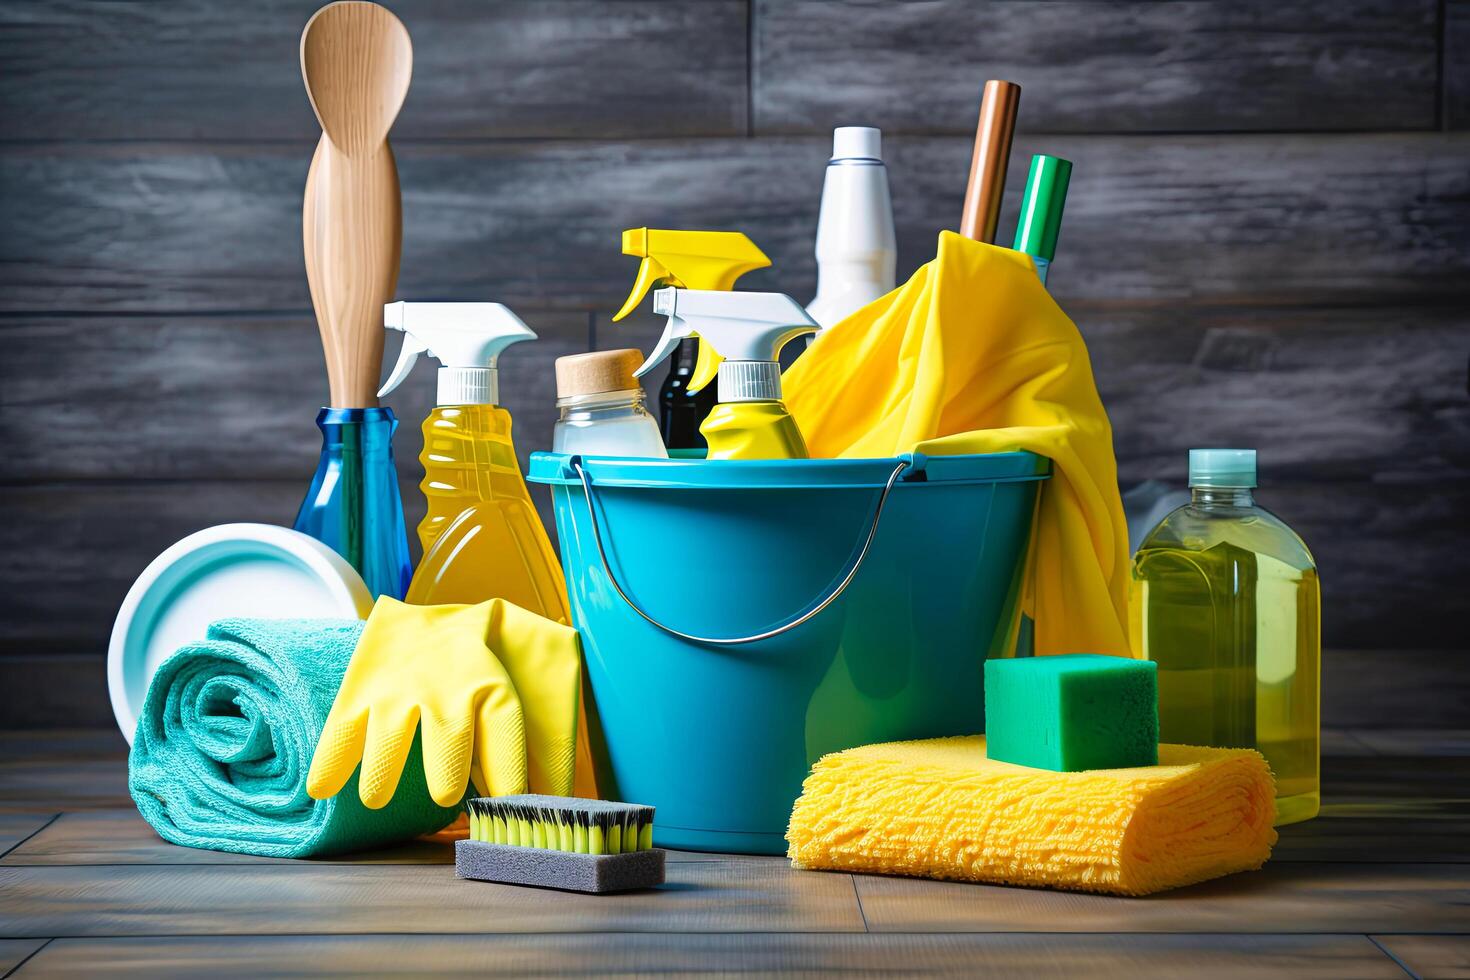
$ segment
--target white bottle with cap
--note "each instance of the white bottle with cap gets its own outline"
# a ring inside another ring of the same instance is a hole
[[[561,413],[553,431],[553,452],[570,454],[660,458],[669,457],[657,423],[647,409],[644,390],[632,374],[644,358],[635,348],[563,356],[556,359],[557,406]]]
[[[887,170],[882,158],[880,129],[869,127],[841,127],[834,130],[833,153],[826,170],[816,237],[817,291],[806,311],[825,329],[894,288],[896,272],[896,239]]]
[[[718,402],[699,430],[709,443],[708,459],[750,459],[805,458],[808,452],[800,432],[781,400],[780,351],[788,342],[817,329],[817,324],[802,306],[786,294],[682,289],[669,287],[655,293],[654,311],[670,317],[656,348],[634,375],[642,376],[672,353],[681,340],[698,336],[724,358],[718,369]]]

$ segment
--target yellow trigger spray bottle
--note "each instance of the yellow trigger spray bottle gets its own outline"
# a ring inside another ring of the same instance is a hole
[[[655,294],[654,311],[670,317],[657,347],[635,374],[641,376],[670,354],[679,343],[697,336],[724,360],[718,365],[718,403],[699,429],[709,443],[708,459],[761,459],[806,458],[808,454],[802,434],[781,400],[780,350],[791,340],[818,330],[816,323],[800,304],[785,294],[762,292],[724,292],[664,287]]]
[[[498,405],[498,357],[509,345],[537,337],[510,309],[499,303],[431,303],[397,302],[385,305],[385,327],[406,334],[399,359],[379,395],[386,396],[406,378],[423,352],[439,361],[436,407],[423,422],[424,447],[419,458],[425,472],[421,487],[427,499],[427,514],[417,529],[424,552],[404,599],[410,604],[474,604],[498,597],[554,621],[570,623],[569,606],[559,562],[529,495],[514,449],[511,414]],[[580,719],[575,783],[578,795],[595,796],[584,706]]]
[[[633,290],[613,321],[621,320],[635,310],[654,285],[710,290],[730,290],[743,273],[771,265],[766,255],[743,233],[723,231],[692,231],[639,228],[623,232],[623,253],[643,258]],[[719,359],[709,345],[689,338],[678,345],[668,375],[658,394],[659,425],[666,445],[674,456],[706,448],[698,427],[713,408],[713,391],[705,388],[715,377]]]

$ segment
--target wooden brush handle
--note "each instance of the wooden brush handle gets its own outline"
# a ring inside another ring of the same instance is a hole
[[[324,133],[313,157],[306,184],[303,211],[303,241],[308,282],[325,353],[332,408],[376,407],[384,341],[383,306],[394,297],[401,253],[401,199],[395,161],[386,139],[375,152],[347,156]]]

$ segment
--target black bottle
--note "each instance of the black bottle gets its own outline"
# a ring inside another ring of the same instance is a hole
[[[674,455],[676,451],[706,450],[708,444],[698,429],[717,403],[717,386],[713,382],[696,394],[687,390],[697,362],[699,340],[695,338],[680,340],[672,359],[672,366],[659,392],[658,405],[660,427],[666,446]]]

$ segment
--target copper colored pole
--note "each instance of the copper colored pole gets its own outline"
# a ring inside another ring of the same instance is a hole
[[[1016,123],[1021,87],[1016,83],[1000,80],[988,80],[984,88],[970,174],[964,204],[960,232],[965,237],[988,243],[992,242],[997,230],[1008,163]]]

